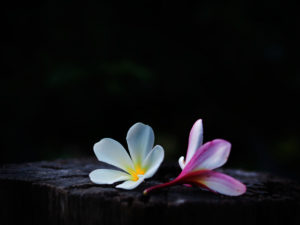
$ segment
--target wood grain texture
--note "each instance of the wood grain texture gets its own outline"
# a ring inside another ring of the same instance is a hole
[[[3,165],[0,169],[0,189],[1,217],[0,224],[6,225],[15,224],[54,224],[61,225],[124,224],[144,224],[202,224],[206,223],[213,224],[229,223],[234,224],[300,224],[300,187],[298,183],[273,176],[268,174],[227,169],[220,170],[244,182],[249,190],[243,196],[235,197],[228,197],[214,194],[196,187],[187,187],[180,185],[167,188],[145,196],[141,193],[144,189],[150,186],[173,179],[179,172],[179,167],[173,163],[164,163],[155,176],[141,184],[138,188],[128,191],[114,188],[115,185],[96,185],[90,182],[88,175],[93,169],[110,167],[92,159],[70,159],[68,160],[58,160],[50,162],[45,161],[32,163],[9,165]]]

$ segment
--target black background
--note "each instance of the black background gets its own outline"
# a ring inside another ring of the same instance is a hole
[[[167,160],[176,160],[186,152],[189,131],[196,120],[202,117],[204,124],[204,141],[220,138],[230,141],[233,147],[227,166],[253,170],[268,171],[289,177],[298,178],[300,152],[299,127],[299,90],[300,84],[298,20],[296,5],[281,1],[236,1],[227,2],[210,1],[184,2],[177,3],[164,1],[157,3],[150,1],[125,2],[103,1],[64,2],[46,1],[19,3],[11,2],[3,7],[1,52],[3,56],[0,86],[1,104],[1,144],[0,163],[6,163],[86,156],[95,157],[91,146],[104,137],[111,137],[126,145],[125,137],[130,126],[137,122],[149,124],[154,130],[157,144],[161,144],[165,149]]]

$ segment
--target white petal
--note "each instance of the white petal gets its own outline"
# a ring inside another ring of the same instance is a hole
[[[203,141],[203,126],[201,118],[194,123],[194,124],[190,132],[189,139],[188,147],[185,164],[187,164],[193,156],[199,147],[202,145]]]
[[[122,183],[116,186],[116,188],[118,188],[130,190],[135,188],[139,185],[144,181],[144,176],[140,176],[139,174],[139,179],[136,181],[129,180]]]
[[[126,141],[127,139],[128,147],[129,151],[134,164],[135,165],[141,165],[141,164],[147,155],[151,150],[153,146],[154,142],[154,133],[151,127],[142,123],[135,123],[129,130],[127,134]]]
[[[179,164],[182,170],[183,170],[185,166],[184,157],[185,156],[181,156],[178,161]]]
[[[112,165],[120,168],[126,171],[129,169],[133,170],[133,164],[128,154],[121,144],[118,142],[112,139],[108,138],[105,138],[100,141],[94,145],[94,151],[99,161],[101,161]]]
[[[148,178],[152,177],[156,172],[161,164],[164,158],[164,152],[163,148],[159,145],[156,145],[148,155],[143,163],[143,168],[145,168],[146,172],[144,176],[145,176],[145,179]]]
[[[98,184],[111,184],[117,182],[126,180],[130,179],[130,175],[124,172],[115,170],[107,169],[96,169],[89,174],[89,176],[92,182]]]

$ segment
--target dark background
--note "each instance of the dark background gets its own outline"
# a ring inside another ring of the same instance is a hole
[[[155,131],[156,143],[165,147],[166,159],[175,161],[186,152],[189,131],[196,120],[201,117],[204,122],[205,141],[222,138],[230,141],[233,145],[231,155],[226,166],[254,170],[269,171],[280,175],[298,179],[300,152],[299,127],[299,97],[300,79],[297,7],[287,2],[273,0],[256,2],[235,0],[229,2],[207,1],[171,3],[164,1],[157,3],[150,1],[125,2],[103,1],[94,2],[84,1],[79,3],[69,2],[42,1],[33,4],[12,2],[3,7],[1,35],[2,68],[0,85],[1,105],[1,144],[0,163],[9,163],[86,156],[95,157],[91,146],[104,137],[111,137],[126,145],[125,137],[130,126],[139,121],[151,125]]]

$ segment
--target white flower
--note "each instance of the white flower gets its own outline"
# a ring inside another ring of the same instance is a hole
[[[116,186],[117,188],[128,189],[133,189],[136,187],[146,179],[152,177],[158,169],[164,158],[164,151],[161,146],[157,145],[153,148],[154,140],[154,133],[151,127],[142,123],[135,123],[129,130],[126,138],[130,155],[127,152],[121,144],[113,139],[107,138],[102,139],[94,145],[94,151],[98,160],[120,168],[122,170],[106,169],[97,169],[91,172],[89,176],[92,182],[98,184],[112,184],[116,182],[126,181]]]

